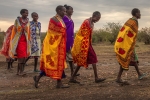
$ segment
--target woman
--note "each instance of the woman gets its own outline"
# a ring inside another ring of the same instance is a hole
[[[86,69],[88,66],[88,64],[92,64],[94,72],[95,78],[95,82],[98,83],[103,81],[106,79],[102,79],[98,78],[96,63],[97,63],[97,57],[95,52],[93,48],[91,43],[93,27],[94,27],[94,23],[98,22],[100,20],[101,16],[100,12],[96,11],[95,11],[92,16],[88,19],[84,20],[84,21],[81,26],[75,37],[74,43],[71,51],[73,57],[73,61],[78,65],[70,80],[70,82],[75,83],[79,83],[79,82],[75,80],[75,76],[76,74],[79,70],[81,66],[84,66]]]
[[[30,23],[31,35],[31,57],[35,58],[34,59],[34,72],[39,72],[37,68],[38,58],[40,56],[41,50],[41,36],[40,38],[41,32],[41,24],[42,23],[38,22],[38,14],[35,12],[34,11],[31,15],[33,19]],[[25,61],[27,62],[28,61],[30,57],[27,57],[29,58]]]
[[[74,23],[72,19],[71,18],[71,17],[73,13],[73,8],[71,6],[65,5],[64,6],[66,9],[66,14],[63,18],[63,20],[66,26],[67,39],[66,44],[66,57],[67,63],[68,61],[70,66],[71,72],[71,77],[73,73],[73,66],[74,68],[73,59],[71,53],[71,49],[73,45],[74,37]],[[78,73],[77,76],[79,75]]]
[[[12,24],[7,30],[5,33],[3,44],[1,51],[0,49],[0,54],[4,55],[6,57],[6,61],[8,64],[7,69],[10,69],[12,66],[13,68],[12,63],[15,61],[9,57],[9,53],[10,41],[10,37],[12,32],[13,26]]]
[[[28,10],[26,9],[22,9],[20,12],[20,15],[21,13],[22,17],[17,17],[17,20],[16,18],[15,22],[12,32],[10,40],[10,45],[9,56],[12,58],[16,58],[15,55],[17,56],[18,60],[18,64],[17,75],[25,75],[24,71],[23,73],[26,58],[30,56],[30,40],[31,42],[30,37],[30,25],[28,17],[27,19],[28,14]]]
[[[37,89],[38,87],[38,83],[41,77],[46,75],[47,76],[57,80],[57,88],[66,88],[70,87],[67,85],[67,86],[62,84],[61,79],[65,77],[64,72],[64,70],[66,63],[65,64],[66,58],[66,27],[62,19],[64,16],[66,12],[66,11],[65,7],[61,6],[57,6],[56,11],[57,12],[56,16],[52,17],[49,22],[49,25],[47,34],[43,42],[42,53],[41,52],[40,68],[41,72],[39,76],[34,76],[35,86]]]
[[[139,20],[141,16],[140,11],[139,9],[135,8],[131,11],[133,17],[128,20],[121,29],[118,35],[117,39],[115,43],[115,50],[117,59],[120,65],[120,68],[116,82],[119,83],[126,83],[121,80],[121,76],[123,72],[123,70],[128,70],[130,65],[133,66],[135,66],[136,72],[137,70],[138,78],[141,79],[147,74],[141,74],[140,70],[139,72],[138,64],[138,60],[137,56],[135,52],[135,46],[138,30],[138,18]]]

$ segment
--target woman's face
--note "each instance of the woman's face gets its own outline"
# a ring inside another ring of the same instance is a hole
[[[64,7],[62,7],[62,9],[58,11],[58,15],[62,17],[63,18],[66,14],[66,8]]]
[[[139,19],[141,18],[141,14],[139,9],[138,13],[136,13],[136,18]]]
[[[32,16],[33,20],[36,21],[38,20],[38,14],[34,13]]]
[[[68,7],[70,8],[65,12],[69,15],[72,15],[73,13],[73,8],[72,7]]]
[[[100,20],[101,16],[102,15],[98,16],[92,17],[92,22],[96,23],[97,22]]]
[[[29,17],[28,16],[28,11],[24,11],[26,12],[22,13],[22,17],[25,18]]]

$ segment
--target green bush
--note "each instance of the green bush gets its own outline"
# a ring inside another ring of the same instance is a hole
[[[137,41],[142,42],[144,42],[146,44],[150,44],[150,28],[144,27],[146,28],[142,28],[138,33]]]
[[[4,33],[6,32],[0,32],[0,48],[2,46],[4,38]]]
[[[119,23],[107,23],[104,27],[103,29],[95,30],[93,32],[93,38],[92,36],[93,42],[92,40],[93,43],[106,42],[110,42],[112,44],[115,42],[119,31],[121,27],[121,24]]]
[[[115,42],[120,29],[121,29],[122,25],[120,23],[108,22],[110,23],[105,23],[107,24],[103,26],[103,28],[96,30],[93,31],[92,36],[92,43],[108,42],[110,42],[112,44]],[[137,41],[140,42],[144,42],[146,44],[150,44],[150,28],[146,27],[144,28],[143,28],[140,30],[139,31],[137,37]],[[0,32],[0,46],[2,45],[4,36],[4,32]],[[41,38],[42,44],[45,37],[47,32],[42,32],[41,34]],[[77,31],[76,31],[74,35],[75,36],[77,32]]]

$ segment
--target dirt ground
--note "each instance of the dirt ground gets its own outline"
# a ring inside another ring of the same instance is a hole
[[[143,73],[147,73],[147,75],[144,79],[140,80],[138,80],[137,74],[134,68],[131,65],[129,71],[125,71],[123,74],[122,78],[130,83],[130,85],[120,85],[115,82],[116,77],[119,69],[119,66],[115,57],[113,46],[108,44],[103,44],[95,45],[93,46],[96,52],[99,61],[97,65],[99,77],[103,77],[107,80],[101,83],[94,83],[94,78],[93,71],[91,66],[90,65],[88,69],[82,68],[81,68],[80,72],[79,70],[80,76],[76,79],[82,83],[80,84],[76,84],[68,83],[70,76],[70,70],[69,68],[65,69],[66,75],[67,73],[67,78],[63,79],[63,83],[66,83],[70,85],[70,88],[66,89],[55,89],[56,81],[51,79],[48,77],[44,77],[40,80],[39,87],[37,90],[34,86],[33,76],[39,74],[33,72],[33,59],[29,59],[28,66],[26,66],[25,71],[27,72],[27,76],[23,77],[16,76],[16,72],[17,62],[14,62],[13,66],[15,67],[10,70],[7,70],[6,67],[5,58],[2,56],[0,56],[0,100],[150,100],[150,78],[149,74],[150,70],[150,46],[146,45],[144,45],[140,43],[136,48],[137,53],[138,53],[140,65],[139,66],[141,72]]]

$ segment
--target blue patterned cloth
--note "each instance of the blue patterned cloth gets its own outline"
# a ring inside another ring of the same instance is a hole
[[[35,23],[37,22],[31,21],[30,23],[31,37],[31,54],[32,54],[39,50],[38,43],[36,39],[37,39],[37,35],[39,35],[39,38],[40,36],[41,32],[40,34],[41,30],[41,23],[39,22]],[[39,30],[39,34],[36,33],[36,28],[37,26]]]

